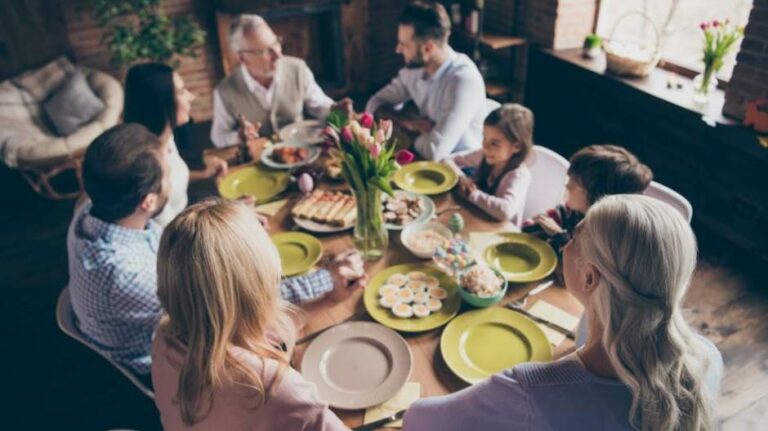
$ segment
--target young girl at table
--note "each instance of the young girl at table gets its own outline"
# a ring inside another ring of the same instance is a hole
[[[158,296],[167,314],[158,325],[152,348],[152,376],[156,400],[164,430],[348,430],[317,396],[315,387],[289,366],[290,352],[295,340],[295,329],[289,304],[280,299],[279,288],[281,262],[277,251],[264,229],[247,206],[237,202],[206,201],[191,206],[174,219],[164,231],[159,248],[158,271]]]
[[[592,207],[564,250],[566,288],[584,307],[590,323],[587,342],[581,349],[554,362],[521,364],[454,394],[417,401],[409,409],[404,418],[404,431],[421,430],[459,431],[473,429],[487,431],[558,430],[714,430],[714,408],[723,366],[721,355],[713,344],[693,331],[684,318],[681,304],[696,266],[696,241],[690,226],[674,208],[656,199],[637,195],[618,195],[603,198]]]
[[[477,150],[455,154],[444,161],[459,174],[458,191],[460,195],[496,219],[507,221],[520,225],[527,194],[531,179],[530,173],[524,162],[532,150],[534,117],[530,110],[520,104],[505,104],[488,114],[484,124],[483,148]],[[464,171],[474,171],[469,177]]]
[[[555,207],[523,223],[523,231],[546,239],[560,256],[563,247],[570,239],[573,229],[583,218],[588,209],[603,196],[618,194],[641,194],[649,185],[653,177],[651,169],[639,161],[636,156],[623,147],[612,145],[591,145],[578,151],[571,157],[564,204]]]

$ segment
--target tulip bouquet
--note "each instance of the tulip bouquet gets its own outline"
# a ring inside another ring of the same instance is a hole
[[[376,122],[371,114],[365,113],[357,119],[350,118],[340,111],[332,111],[327,118],[328,125],[323,131],[328,146],[338,149],[341,154],[341,162],[342,174],[355,195],[357,202],[357,219],[354,233],[356,246],[367,260],[378,259],[386,249],[388,242],[388,233],[384,227],[381,208],[381,191],[391,196],[393,192],[389,179],[399,167],[395,154],[396,143],[391,139],[393,125],[390,120],[380,120]]]
[[[715,76],[722,66],[725,57],[733,46],[743,35],[743,28],[733,28],[729,20],[722,21],[714,20],[700,23],[700,27],[703,32],[703,55],[704,69],[701,75],[696,77],[695,88],[696,93],[701,96],[706,100],[710,91],[717,86],[717,81]]]

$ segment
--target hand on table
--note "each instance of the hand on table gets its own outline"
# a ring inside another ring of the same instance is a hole
[[[548,216],[543,214],[539,214],[533,218],[534,222],[535,222],[550,236],[564,232],[561,226],[552,218]]]
[[[458,190],[461,196],[466,198],[473,192],[478,188],[473,178],[463,175],[459,179],[458,186]]]
[[[364,270],[363,261],[358,251],[354,249],[351,249],[337,254],[329,258],[326,263],[326,268],[330,273],[334,283],[334,287],[332,291],[328,293],[327,297],[334,302],[341,302],[347,299],[357,290],[364,287],[367,281],[367,276]]]
[[[226,161],[218,157],[214,156],[208,156],[204,157],[204,161],[205,167],[203,171],[203,176],[207,178],[211,178],[215,176],[221,177],[227,174],[228,170],[228,165]]]
[[[250,123],[250,121],[243,119],[242,122],[243,127],[241,131],[241,139],[243,138],[247,140],[256,139],[259,137],[259,131],[262,125],[261,122]]]

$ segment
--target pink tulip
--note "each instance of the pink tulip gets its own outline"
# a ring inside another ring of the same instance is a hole
[[[715,19],[715,20],[712,21],[712,26],[716,28],[717,27],[720,25],[719,21]]]
[[[369,113],[365,112],[367,113],[363,113],[360,119],[360,125],[365,128],[369,129],[373,126],[374,120],[373,116]]]
[[[371,154],[373,157],[374,158],[378,158],[379,154],[380,155],[382,148],[381,144],[377,142],[373,144],[373,146],[371,148]]]
[[[338,145],[339,141],[339,136],[335,129],[332,127],[328,126],[324,128],[322,133],[323,137],[325,137],[327,142]]]
[[[706,30],[708,26],[709,25],[705,22],[701,22],[703,23],[700,23],[700,28],[702,31],[706,31]]]
[[[379,123],[379,129],[383,131],[384,131],[385,140],[387,140],[391,138],[393,129],[393,124],[391,120],[380,120]]]
[[[351,128],[348,126],[346,126],[342,128],[341,133],[341,137],[346,143],[350,143],[350,144],[354,141],[354,137]]]
[[[395,158],[397,162],[401,165],[405,165],[413,161],[415,157],[413,153],[407,150],[401,150],[396,153]]]
[[[383,143],[386,139],[384,131],[380,128],[375,132],[374,138],[375,142],[379,143]]]

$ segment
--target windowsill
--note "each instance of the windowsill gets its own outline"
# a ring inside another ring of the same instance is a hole
[[[606,61],[604,53],[595,59],[583,58],[581,49],[571,49],[559,50],[543,49],[542,51],[547,53],[558,59],[583,69],[627,85],[646,94],[701,116],[702,120],[710,126],[721,125],[734,125],[739,123],[723,115],[722,110],[725,98],[724,90],[716,89],[707,105],[703,106],[694,103],[692,97],[693,91],[692,79],[677,74],[677,81],[682,84],[682,89],[667,89],[667,79],[670,72],[656,67],[646,78],[629,78],[605,73]]]

